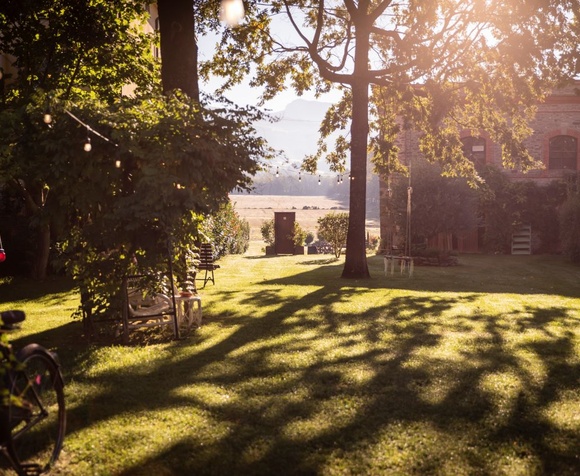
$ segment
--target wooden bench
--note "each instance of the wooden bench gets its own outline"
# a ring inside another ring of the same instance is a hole
[[[150,276],[144,275],[131,275],[125,277],[123,283],[123,296],[124,302],[122,315],[123,323],[123,340],[128,341],[130,332],[135,329],[147,327],[158,327],[169,326],[173,328],[175,338],[179,339],[179,332],[178,317],[176,309],[176,299],[172,285],[166,294],[152,288],[151,284],[152,280]]]

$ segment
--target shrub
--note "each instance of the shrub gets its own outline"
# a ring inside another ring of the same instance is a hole
[[[307,234],[305,230],[300,226],[298,222],[294,222],[293,233],[292,237],[291,237],[294,244],[294,246],[303,246],[306,239]]]
[[[338,258],[340,255],[342,248],[346,245],[349,217],[348,213],[335,213],[333,212],[319,218],[318,221],[319,226],[318,231],[318,237],[328,242],[332,247],[334,255]]]
[[[250,228],[249,223],[236,212],[231,202],[227,202],[226,204],[221,206],[217,213],[207,218],[202,225],[202,232],[214,245],[216,256],[219,257],[229,254],[242,254],[247,251],[249,246],[250,234]]]
[[[263,239],[267,245],[272,246],[275,244],[275,226],[274,219],[269,219],[271,220],[264,221],[260,227],[261,235]]]
[[[380,241],[378,236],[370,236],[370,234],[367,238],[366,245],[367,250],[376,250],[379,242]]]
[[[559,216],[560,220],[560,234],[562,249],[573,263],[580,264],[580,195],[574,192],[561,207]]]

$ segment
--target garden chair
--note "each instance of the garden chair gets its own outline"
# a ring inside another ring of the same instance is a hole
[[[197,280],[204,280],[203,288],[209,280],[215,285],[214,270],[220,268],[220,265],[215,264],[213,247],[211,243],[201,243],[199,251],[199,260],[198,271],[205,271],[204,277]]]

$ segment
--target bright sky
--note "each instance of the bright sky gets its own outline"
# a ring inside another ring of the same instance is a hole
[[[314,93],[307,92],[302,96],[297,96],[292,90],[287,90],[280,93],[272,100],[265,103],[263,107],[275,112],[284,110],[287,105],[298,98],[309,100],[317,100],[325,102],[334,103],[340,98],[340,94],[335,92],[322,96],[318,99],[314,98]],[[233,88],[226,95],[227,98],[239,105],[257,105],[259,95],[261,91],[257,89],[253,89],[246,84],[242,84]],[[216,38],[208,36],[198,39],[199,52],[201,61],[210,57],[216,45]],[[222,78],[217,78],[206,84],[202,84],[201,87],[204,92],[210,93],[222,84],[225,80]],[[290,26],[283,26],[279,29],[279,33],[287,30]]]

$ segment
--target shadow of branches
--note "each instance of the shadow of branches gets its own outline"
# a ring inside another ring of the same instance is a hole
[[[518,307],[502,312],[483,311],[477,304],[482,292],[481,287],[458,281],[456,286],[465,293],[451,295],[434,293],[451,283],[433,283],[424,290],[417,281],[397,280],[418,293],[395,293],[378,279],[365,283],[324,278],[336,274],[336,266],[326,266],[295,275],[253,283],[252,293],[212,288],[209,300],[231,302],[229,315],[210,315],[203,329],[186,341],[168,343],[144,361],[90,373],[90,348],[66,373],[81,385],[99,389],[76,401],[69,413],[69,429],[73,435],[118,417],[129,423],[141,414],[154,416],[175,408],[184,418],[158,421],[173,435],[158,453],[145,453],[146,443],[135,442],[136,463],[119,472],[124,475],[157,474],[511,474],[577,474],[580,470],[580,424],[573,409],[580,401],[578,382],[580,375],[578,310],[550,304]],[[281,297],[280,286],[312,286],[289,299]],[[236,309],[256,309],[254,316]],[[492,281],[483,288],[496,289]]]

